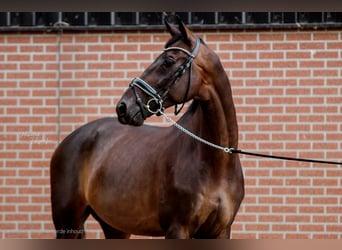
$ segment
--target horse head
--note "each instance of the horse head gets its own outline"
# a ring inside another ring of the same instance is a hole
[[[185,102],[194,98],[198,95],[201,84],[203,80],[200,76],[202,70],[197,62],[199,57],[202,41],[193,34],[184,24],[177,15],[175,16],[176,24],[171,24],[165,19],[165,25],[171,36],[169,40],[165,45],[165,49],[155,60],[151,65],[147,67],[140,77],[134,78],[118,103],[116,109],[119,121],[123,124],[126,124],[138,126],[142,125],[145,119],[153,114],[160,115],[163,110],[171,106],[175,105],[175,114],[179,113]],[[180,104],[181,108],[176,107]]]

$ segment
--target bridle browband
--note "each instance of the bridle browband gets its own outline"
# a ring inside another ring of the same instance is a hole
[[[184,48],[178,47],[169,47],[164,49],[164,53],[168,51],[175,50],[181,51],[187,55],[188,59],[175,71],[173,80],[167,86],[167,87],[162,94],[145,81],[141,78],[137,77],[133,79],[129,86],[133,91],[136,97],[136,101],[140,108],[144,119],[148,118],[147,117],[146,110],[152,114],[161,115],[164,109],[163,105],[163,101],[166,97],[169,91],[170,87],[174,84],[180,79],[187,69],[189,69],[189,77],[186,91],[182,102],[182,106],[178,109],[177,104],[175,104],[175,109],[174,114],[177,115],[181,111],[184,106],[189,93],[190,85],[192,78],[192,63],[197,54],[199,50],[201,39],[197,37],[195,48],[190,52]],[[141,90],[151,98],[145,104],[135,89],[135,87]]]

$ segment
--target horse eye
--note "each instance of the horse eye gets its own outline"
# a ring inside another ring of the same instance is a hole
[[[172,66],[175,62],[173,59],[169,58],[165,58],[164,62],[163,63],[164,66],[168,67]]]

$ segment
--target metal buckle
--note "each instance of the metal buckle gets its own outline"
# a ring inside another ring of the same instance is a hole
[[[155,114],[159,114],[163,111],[162,100],[160,99],[152,98],[148,100],[146,105],[144,105],[145,107],[150,113]]]

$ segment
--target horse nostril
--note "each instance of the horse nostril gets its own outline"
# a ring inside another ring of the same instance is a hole
[[[120,103],[119,103],[116,109],[117,109],[117,114],[120,116],[122,116],[126,114],[127,108],[126,104],[122,102]]]

